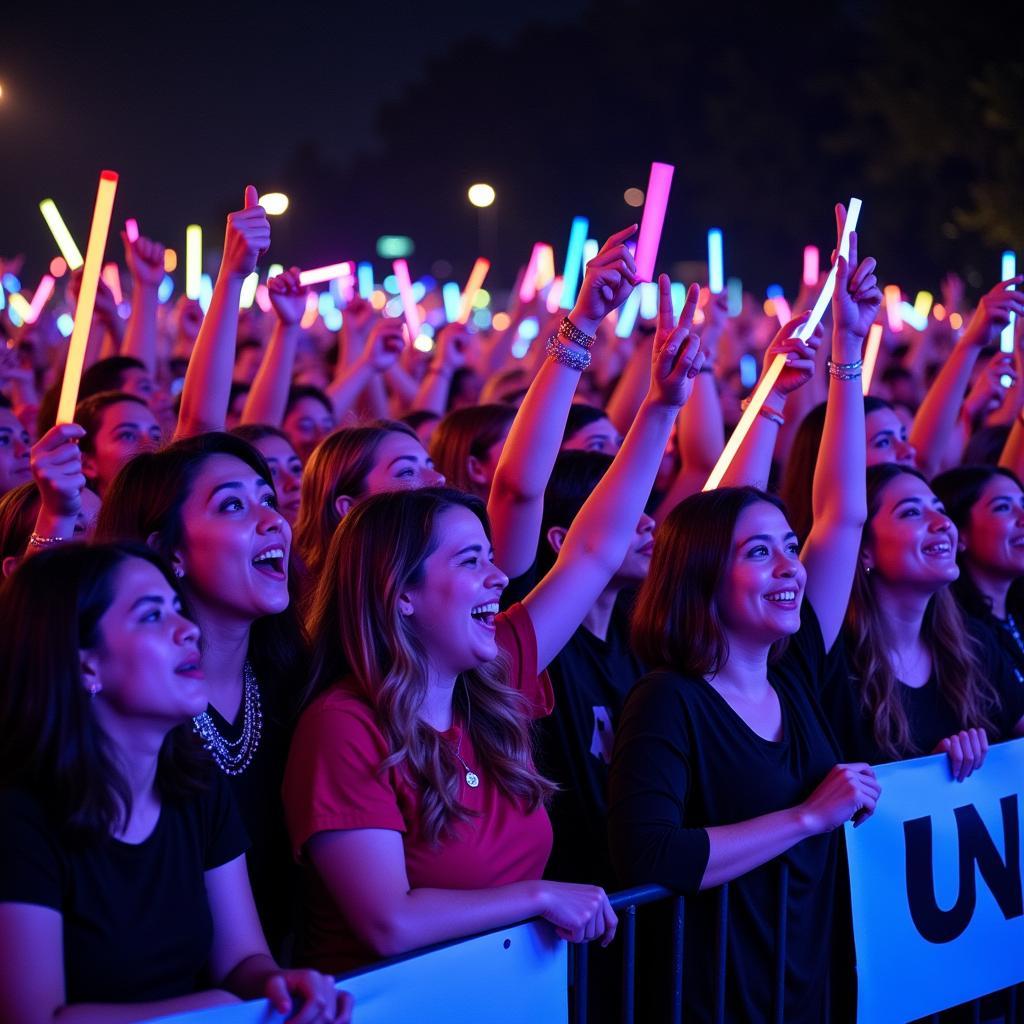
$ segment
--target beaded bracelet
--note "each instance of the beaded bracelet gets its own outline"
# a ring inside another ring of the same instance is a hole
[[[785,420],[781,414],[773,411],[763,404],[758,411],[758,414],[780,427],[784,426]],[[749,397],[741,401],[741,411],[745,411],[750,404],[751,398]]]
[[[595,342],[595,337],[587,334],[575,326],[568,316],[562,318],[557,333],[567,340],[577,344],[587,350],[591,349]]]
[[[33,532],[30,537],[28,545],[39,548],[44,548],[58,545],[66,542],[69,538],[56,536],[52,537],[43,536]]]
[[[829,358],[827,365],[829,375],[834,379],[842,381],[854,380],[860,378],[863,366],[863,360],[858,360],[851,363],[835,363]]]
[[[579,352],[572,349],[567,345],[559,341],[553,334],[546,343],[546,353],[556,361],[574,370],[582,372],[588,370],[591,364],[591,356],[589,352]]]

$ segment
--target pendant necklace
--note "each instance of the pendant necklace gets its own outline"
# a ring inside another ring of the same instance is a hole
[[[455,752],[455,756],[461,763],[465,769],[465,780],[467,785],[471,788],[477,788],[480,783],[479,777],[470,767],[461,754],[461,748],[463,737],[469,729],[471,718],[471,714],[468,689],[467,683],[467,713],[466,730],[460,730],[459,738]]]

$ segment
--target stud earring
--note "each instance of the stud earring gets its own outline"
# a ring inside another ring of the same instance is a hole
[[[99,691],[99,687],[95,684],[91,684],[89,688],[89,695],[91,700],[95,699]]]
[[[184,578],[185,574],[184,570],[179,566],[175,566],[173,569],[174,576],[179,580]]]

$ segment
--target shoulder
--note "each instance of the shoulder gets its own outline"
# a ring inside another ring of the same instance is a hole
[[[340,741],[379,750],[385,756],[387,743],[378,725],[374,709],[348,686],[339,683],[332,686],[307,706],[300,716],[292,743],[292,748],[317,747],[323,744],[337,745]]]
[[[623,715],[638,718],[642,718],[654,721],[661,717],[674,719],[680,709],[702,702],[703,690],[702,681],[670,670],[657,670],[644,675],[631,690],[626,699]]]

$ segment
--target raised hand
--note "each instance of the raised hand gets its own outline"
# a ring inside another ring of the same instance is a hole
[[[1002,379],[1005,375],[1010,379],[1009,388],[1017,384],[1018,376],[1013,353],[996,352],[981,370],[963,402],[963,413],[971,424],[977,423],[981,418],[998,408],[1006,396],[1007,387],[1003,386]]]
[[[371,330],[366,344],[359,358],[367,364],[374,372],[383,373],[397,362],[405,347],[405,342],[400,321],[384,319],[377,322]]]
[[[275,313],[281,323],[286,326],[292,326],[300,322],[305,310],[308,289],[299,283],[300,268],[293,267],[288,270],[268,280],[267,285],[269,297]]]
[[[699,297],[699,287],[693,284],[689,289],[679,321],[675,321],[671,295],[670,279],[664,273],[658,279],[659,295],[658,324],[652,353],[650,398],[659,404],[678,408],[683,406],[692,392],[693,383],[705,360],[700,337],[691,332]]]
[[[238,278],[244,278],[254,271],[260,254],[270,247],[270,222],[263,208],[258,205],[258,194],[254,186],[248,185],[245,190],[244,208],[228,215],[221,269],[222,273]]]
[[[203,318],[202,308],[199,302],[182,295],[178,301],[175,314],[178,338],[179,343],[186,342],[189,350],[185,352],[186,357],[202,326]]]
[[[765,351],[763,366],[766,371],[778,355],[786,355],[787,363],[772,389],[780,395],[785,396],[801,387],[813,378],[815,371],[815,355],[820,347],[824,334],[824,327],[820,322],[809,339],[805,341],[799,339],[795,332],[809,319],[810,309],[782,326]]]
[[[1011,290],[1024,284],[1024,274],[999,283],[982,297],[975,312],[963,333],[959,343],[964,346],[971,346],[981,349],[994,342],[1002,330],[1009,324],[1011,315],[1024,316],[1024,292]]]
[[[156,287],[162,282],[164,274],[164,264],[165,246],[157,242],[140,235],[134,243],[129,241],[126,232],[122,231],[121,236],[124,245],[127,265],[134,282],[138,285]]]
[[[77,442],[86,434],[85,430],[76,423],[55,425],[32,446],[30,456],[31,471],[40,494],[42,507],[56,517],[76,517],[81,509],[81,492],[87,482],[82,470],[82,456]]]
[[[589,335],[595,335],[599,323],[628,297],[637,283],[635,260],[625,243],[638,230],[635,224],[610,236],[594,258],[588,263],[580,291],[570,317],[575,326]]]
[[[472,341],[469,333],[465,326],[456,323],[447,325],[438,332],[437,346],[431,362],[431,367],[450,376],[466,364]]]

